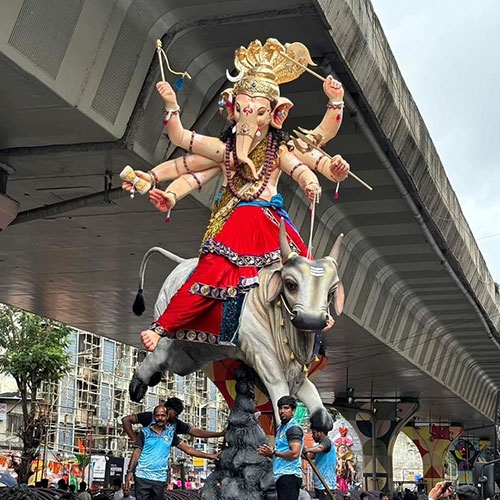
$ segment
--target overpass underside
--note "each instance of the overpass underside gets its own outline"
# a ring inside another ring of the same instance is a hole
[[[346,373],[358,397],[418,397],[421,419],[464,423],[468,428],[485,426],[475,434],[491,435],[500,380],[498,290],[485,265],[421,117],[405,85],[370,3],[362,0],[299,1],[295,0],[260,1],[90,0],[11,0],[3,9],[0,21],[0,107],[3,119],[0,128],[0,185],[9,197],[20,202],[18,218],[0,235],[0,301],[130,344],[139,345],[138,333],[150,318],[135,318],[131,311],[141,257],[150,246],[161,245],[186,258],[196,254],[217,188],[216,183],[179,203],[168,226],[143,197],[130,198],[121,192],[118,174],[126,164],[144,170],[178,153],[163,133],[161,102],[153,87],[161,76],[155,53],[155,40],[161,38],[172,67],[192,74],[179,95],[183,124],[201,133],[218,135],[227,124],[217,111],[218,93],[229,85],[224,76],[226,68],[233,70],[233,51],[252,40],[273,37],[283,42],[301,41],[309,48],[320,74],[334,73],[345,85],[347,109],[340,133],[326,148],[331,154],[340,153],[349,161],[354,172],[375,188],[371,193],[350,178],[341,186],[339,199],[334,200],[334,185],[323,182],[324,194],[318,208],[313,242],[316,255],[326,254],[338,232],[346,234],[340,272],[348,295],[344,315],[324,341],[331,364],[315,381],[327,400],[346,387]],[[317,125],[324,113],[326,101],[320,82],[308,74],[280,89],[295,105],[284,127],[289,130]],[[304,196],[288,178],[280,181],[288,210],[306,240],[310,223]],[[172,265],[159,259],[149,266],[145,296],[151,312],[158,288]]]

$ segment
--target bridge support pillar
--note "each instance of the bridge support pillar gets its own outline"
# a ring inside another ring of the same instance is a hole
[[[418,408],[418,401],[413,400],[397,401],[378,401],[374,399],[372,402],[339,408],[342,414],[357,431],[362,444],[364,472],[362,486],[364,490],[393,491],[393,480],[392,453],[395,440],[398,434],[403,427],[411,418]]]
[[[419,450],[423,463],[423,478],[426,483],[428,491],[438,482],[445,479],[445,464],[448,452],[453,442],[464,432],[464,428],[459,424],[454,424],[450,425],[427,425],[424,427],[405,427],[403,430],[408,437],[412,440]]]

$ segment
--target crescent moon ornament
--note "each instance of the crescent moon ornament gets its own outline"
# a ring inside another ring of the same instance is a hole
[[[234,77],[230,75],[229,71],[226,68],[226,77],[230,82],[235,83],[242,79],[244,75],[244,72],[243,67],[238,74],[239,75],[234,76]]]

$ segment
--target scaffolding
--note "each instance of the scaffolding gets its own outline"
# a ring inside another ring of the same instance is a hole
[[[197,427],[215,431],[222,429],[227,421],[229,411],[220,393],[202,371],[183,377],[166,372],[157,386],[149,389],[142,403],[134,403],[129,400],[128,387],[135,366],[143,360],[146,352],[87,332],[73,332],[70,350],[71,369],[58,384],[44,384],[40,393],[41,404],[40,412],[46,425],[43,450],[54,450],[54,454],[62,460],[72,455],[84,446],[87,453],[130,457],[129,440],[121,425],[121,417],[128,414],[151,410],[159,403],[172,396],[180,397],[184,403],[185,409],[181,419]]]

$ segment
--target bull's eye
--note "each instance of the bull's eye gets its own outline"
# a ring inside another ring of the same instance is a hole
[[[288,279],[286,280],[285,281],[285,286],[288,291],[294,293],[292,292],[296,292],[298,289],[298,285],[295,281]]]
[[[330,289],[328,294],[328,298],[329,302],[331,301],[337,289],[337,285],[336,285]]]

